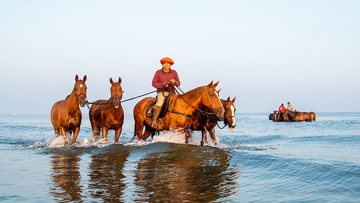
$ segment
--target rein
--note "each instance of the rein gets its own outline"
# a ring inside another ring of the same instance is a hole
[[[193,108],[197,110],[202,114],[206,116],[215,116],[216,114],[211,112],[207,112],[195,107],[187,102],[182,96],[179,92],[180,90],[183,93],[182,89],[180,87],[174,86],[174,88],[176,92],[183,101]],[[213,105],[210,99],[210,96],[208,95],[211,105]],[[206,90],[207,94],[209,93]],[[177,90],[178,88],[179,90],[179,91]]]

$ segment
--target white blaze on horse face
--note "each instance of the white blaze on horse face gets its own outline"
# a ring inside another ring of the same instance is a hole
[[[231,126],[235,126],[236,125],[235,114],[235,109],[233,105],[231,105],[230,110],[231,108],[231,112],[232,120],[231,118],[232,121]],[[231,131],[233,128],[230,128]]]
[[[84,87],[82,86],[84,85],[80,84],[80,88]]]

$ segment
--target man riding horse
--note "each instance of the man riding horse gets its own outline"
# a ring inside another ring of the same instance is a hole
[[[157,124],[157,120],[159,116],[161,109],[162,106],[166,97],[171,96],[169,95],[175,93],[174,85],[176,86],[180,86],[180,80],[177,73],[174,69],[171,69],[171,66],[175,63],[172,59],[168,57],[163,57],[160,61],[163,67],[155,72],[152,82],[152,86],[156,88],[157,90],[157,101],[153,108],[151,127],[156,128]]]

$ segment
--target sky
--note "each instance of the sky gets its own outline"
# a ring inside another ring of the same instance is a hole
[[[110,77],[116,80],[121,76],[124,93],[123,100],[128,99],[154,91],[151,82],[155,71],[161,68],[160,59],[166,56],[171,57],[175,63],[172,67],[178,72],[181,82],[181,88],[185,91],[219,81],[220,97],[224,99],[236,97],[235,105],[238,113],[270,113],[282,103],[292,102],[294,108],[300,111],[329,112],[360,112],[360,1],[354,0],[204,0],[188,0],[176,1],[154,0],[115,1],[69,0],[56,1],[40,0],[31,1],[23,0],[0,0],[0,114],[49,114],[52,106],[56,101],[64,99],[72,90],[77,73],[81,79],[87,74],[87,97],[90,102],[110,97]],[[140,98],[123,102],[124,112],[132,114],[132,110]],[[89,108],[85,107],[81,111],[87,114]]]

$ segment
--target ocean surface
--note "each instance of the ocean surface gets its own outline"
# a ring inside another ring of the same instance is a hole
[[[143,142],[133,141],[134,121],[131,114],[126,114],[122,132],[119,143],[114,143],[114,131],[109,132],[108,142],[93,139],[89,119],[83,114],[82,126],[77,142],[70,145],[64,145],[62,137],[55,137],[49,115],[0,115],[0,202],[155,202],[336,202],[360,202],[360,113],[317,113],[317,120],[313,122],[288,123],[280,122],[276,123],[268,120],[269,113],[237,113],[236,118],[237,125],[234,130],[216,128],[219,144],[215,147],[209,138],[208,146],[200,146],[200,132],[194,132],[190,144],[184,144],[184,134],[173,132],[165,132]]]

